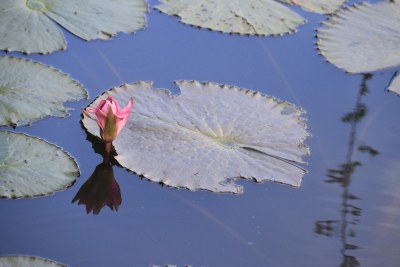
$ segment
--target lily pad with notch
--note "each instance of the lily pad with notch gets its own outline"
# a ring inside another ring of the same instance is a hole
[[[303,117],[304,111],[293,105],[251,90],[208,82],[202,83],[195,81],[178,81],[181,92],[177,97],[165,89],[154,89],[151,82],[138,82],[134,84],[126,84],[107,91],[96,99],[89,107],[95,107],[103,100],[110,96],[120,103],[127,103],[131,97],[135,97],[135,104],[128,122],[117,139],[113,142],[117,154],[116,159],[122,166],[153,181],[177,188],[186,188],[192,190],[206,190],[217,192],[241,193],[244,189],[234,181],[240,178],[251,179],[257,182],[273,181],[298,187],[306,171],[300,166],[304,163],[302,158],[309,154],[309,148],[303,143],[309,135]],[[93,121],[84,115],[83,124],[90,134],[99,136],[98,125]]]
[[[86,0],[2,0],[0,3],[0,49],[7,51],[17,51],[27,53],[40,53],[45,54],[66,48],[66,42],[63,34],[57,25],[58,24],[73,34],[87,41],[95,39],[107,40],[119,32],[131,33],[143,28],[146,26],[146,14],[148,7],[145,0],[98,0],[94,1]]]
[[[62,73],[48,66],[22,59],[5,56],[0,56],[0,93],[0,126],[14,126],[27,125],[46,116],[64,117],[68,115],[67,109],[63,106],[63,102],[72,101],[77,101],[88,97],[87,93],[83,87],[76,81],[71,79],[68,75]]]
[[[5,198],[29,198],[48,195],[67,188],[73,184],[79,175],[79,169],[75,160],[67,153],[60,148],[41,139],[23,134],[6,131],[0,131],[0,197]]]

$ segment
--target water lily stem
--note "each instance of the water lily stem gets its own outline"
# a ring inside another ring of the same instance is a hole
[[[110,153],[112,148],[112,142],[105,142],[105,149],[107,153]]]
[[[112,142],[105,142],[105,152],[106,152],[104,156],[103,162],[105,163],[109,163],[110,156],[112,148]]]

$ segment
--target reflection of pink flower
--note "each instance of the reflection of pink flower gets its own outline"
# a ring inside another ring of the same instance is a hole
[[[87,213],[93,212],[95,214],[99,214],[101,209],[107,205],[111,210],[115,210],[117,211],[122,202],[122,200],[119,186],[114,177],[113,172],[112,166],[108,163],[102,163],[97,166],[95,170],[88,180],[84,183],[72,201],[73,202],[78,200],[78,205],[82,204],[86,205],[86,209]]]
[[[130,114],[133,107],[134,101],[132,97],[126,107],[121,110],[117,101],[111,97],[109,97],[105,100],[102,100],[99,105],[95,108],[84,109],[83,113],[90,118],[96,121],[100,129],[100,134],[102,139],[107,143],[111,142],[118,136],[120,132],[127,122]],[[96,115],[96,117],[93,117],[89,114],[92,113]]]

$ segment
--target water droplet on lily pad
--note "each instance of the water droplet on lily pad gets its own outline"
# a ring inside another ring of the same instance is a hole
[[[0,56],[0,126],[14,126],[27,125],[46,116],[64,117],[68,115],[67,109],[63,106],[63,102],[72,101],[77,101],[87,97],[87,93],[81,85],[67,75],[60,72],[48,66],[22,59],[4,56]]]
[[[400,1],[382,1],[377,3],[372,4],[365,2],[339,11],[329,18],[318,31],[318,46],[321,53],[330,62],[339,68],[351,73],[366,73],[393,67],[400,65]]]
[[[26,2],[26,6],[31,9],[34,10],[40,11],[44,11],[45,9],[45,4],[39,0],[27,0]]]
[[[82,0],[70,0],[66,1],[58,0],[2,0],[0,3],[0,49],[8,51],[18,51],[26,53],[40,53],[45,54],[65,49],[66,43],[62,32],[57,25],[61,26],[73,34],[85,40],[101,39],[105,40],[109,39],[119,32],[131,33],[136,31],[145,27],[146,23],[146,14],[148,7],[145,0],[98,0],[94,1]]]
[[[48,195],[71,186],[79,175],[79,169],[77,164],[74,159],[60,148],[41,139],[23,134],[4,131],[0,131],[0,197],[7,198],[31,198],[31,197]]]
[[[41,258],[42,257],[30,256],[14,255],[12,256],[0,256],[0,267],[19,267],[23,266],[36,267],[65,267],[67,266],[56,262],[49,259]]]
[[[111,96],[123,106],[131,97],[135,97],[135,104],[128,122],[114,143],[117,154],[116,159],[122,166],[153,181],[162,183],[172,187],[219,192],[241,193],[243,188],[235,183],[236,179],[242,178],[254,180],[258,182],[273,181],[298,187],[305,172],[301,166],[303,162],[302,158],[310,153],[304,142],[309,135],[303,118],[304,111],[296,106],[269,96],[265,96],[257,92],[236,87],[211,83],[202,83],[195,81],[178,81],[181,92],[177,97],[165,89],[154,89],[151,82],[140,82],[111,89],[97,98],[89,107],[95,107],[103,100]],[[97,123],[85,116],[82,124],[91,134],[99,136]]]

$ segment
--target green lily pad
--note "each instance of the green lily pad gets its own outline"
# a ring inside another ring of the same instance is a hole
[[[153,181],[162,183],[169,186],[194,190],[202,189],[217,192],[242,193],[242,187],[234,183],[236,179],[243,178],[261,182],[269,180],[298,187],[306,170],[299,166],[303,163],[302,158],[310,153],[303,141],[309,136],[302,116],[304,111],[296,106],[256,92],[232,86],[221,85],[214,83],[201,83],[194,81],[177,81],[181,91],[180,96],[171,96],[169,90],[152,88],[152,82],[140,82],[111,89],[96,99],[89,107],[94,107],[111,95],[123,106],[131,97],[135,97],[135,104],[128,122],[114,143],[117,154],[116,159],[122,166]],[[84,116],[83,125],[92,134],[98,136],[99,131],[96,122]]]
[[[7,198],[27,198],[48,195],[71,186],[79,175],[79,169],[75,160],[60,148],[43,140],[23,134],[4,131],[0,131],[0,197]]]
[[[59,50],[65,49],[66,43],[62,31],[56,26],[58,24],[75,35],[85,40],[101,39],[105,40],[109,39],[119,32],[131,33],[136,31],[145,27],[146,23],[146,19],[145,15],[148,9],[147,4],[145,0],[98,0],[94,1],[86,0],[2,0],[0,3],[0,49],[8,51],[18,51],[26,53],[40,53],[44,54],[53,52]]]
[[[308,11],[319,13],[326,14],[332,13],[338,9],[346,0],[280,0],[278,1],[286,3],[288,4],[297,5]]]
[[[63,106],[63,102],[80,100],[88,97],[87,93],[80,84],[66,75],[48,66],[42,64],[21,59],[4,56],[0,56],[0,126],[14,126],[27,125],[46,116],[64,117],[68,115],[67,109]]]
[[[295,31],[296,27],[306,22],[305,19],[293,11],[281,4],[271,0],[221,0],[217,1],[209,0],[160,0],[161,4],[154,7],[158,10],[169,15],[179,16],[183,23],[226,33],[230,33],[254,35],[279,35]]]
[[[297,26],[304,24],[306,21],[300,15],[281,4],[272,0],[221,0],[217,1],[211,0],[160,0],[161,4],[157,5],[155,8],[162,12],[172,16],[179,16],[183,23],[226,33],[231,33],[247,35],[261,35],[265,36],[272,35],[280,35],[294,32]],[[345,0],[277,0],[289,4],[298,5],[309,11],[321,13],[331,13],[341,6]]]
[[[388,88],[388,90],[395,93],[400,95],[400,74],[397,74],[392,80]]]
[[[400,1],[384,1],[373,4],[364,3],[341,10],[336,13],[318,29],[318,46],[321,53],[330,62],[339,68],[351,73],[366,73],[393,67],[400,65]]]
[[[34,256],[0,256],[0,267],[19,267],[23,266],[34,267],[66,267],[66,265],[61,264],[51,260],[38,257]]]

